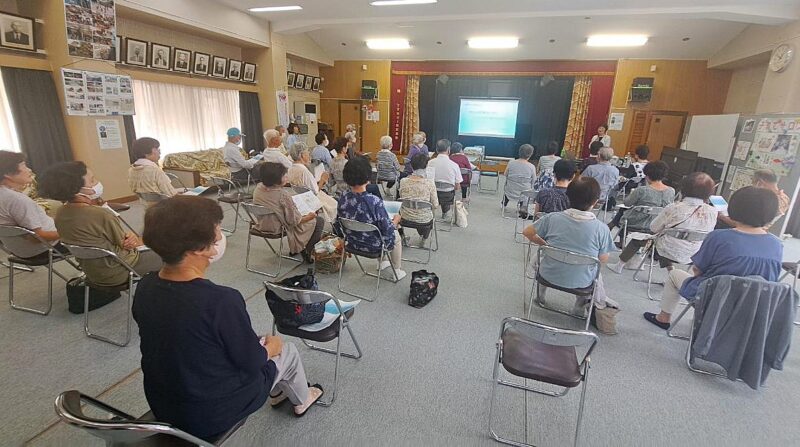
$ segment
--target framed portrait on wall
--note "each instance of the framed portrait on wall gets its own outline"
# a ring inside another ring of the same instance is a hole
[[[299,73],[296,75],[296,79],[294,87],[298,89],[303,89],[304,87],[305,79],[305,75]]]
[[[304,89],[309,91],[312,89],[313,81],[314,77],[310,76],[306,76],[305,84],[304,85]]]
[[[237,60],[230,60],[229,65],[228,75],[228,79],[235,80],[241,80],[241,74],[242,62]]]
[[[320,90],[320,86],[321,78],[317,77],[314,77],[313,80],[312,87],[312,91],[318,92]]]
[[[295,82],[296,78],[296,73],[288,70],[287,75],[287,85],[290,87],[294,87]]]
[[[147,66],[147,52],[148,46],[147,42],[129,38],[124,39],[126,43],[125,60],[124,58],[126,64],[140,66]]]
[[[156,69],[165,70],[169,70],[171,65],[171,59],[172,47],[155,43],[151,43],[150,60],[150,67]]]
[[[0,12],[0,46],[17,49],[32,51],[36,51],[34,32],[34,19],[4,12]]]
[[[244,63],[244,69],[242,79],[243,81],[252,83],[255,82],[256,65],[251,63]]]
[[[225,78],[227,73],[226,72],[227,64],[228,60],[225,58],[217,56],[213,56],[213,59],[211,76]]]
[[[191,70],[191,51],[175,47],[174,53],[173,70],[179,72],[189,73]]]
[[[210,55],[205,53],[198,52],[194,52],[193,73],[195,74],[207,76],[209,73],[210,59]]]

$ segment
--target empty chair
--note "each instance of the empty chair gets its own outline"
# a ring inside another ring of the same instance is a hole
[[[400,279],[391,256],[391,250],[383,243],[380,252],[368,252],[355,249],[352,245],[352,238],[354,234],[361,233],[377,233],[380,240],[383,241],[383,236],[377,226],[370,224],[340,217],[338,219],[344,238],[345,244],[342,253],[342,263],[339,271],[338,286],[338,290],[349,295],[369,301],[374,301],[378,296],[381,279],[381,266],[385,260],[388,261],[392,274],[392,278],[386,279],[396,284]],[[348,256],[348,253],[352,254],[359,266],[363,274],[377,278],[375,295],[371,297],[360,295],[354,292],[343,289],[342,284],[342,276]],[[378,260],[376,273],[368,272],[361,263],[360,257]],[[394,244],[400,244],[401,240],[396,240]]]
[[[17,226],[0,225],[0,248],[8,254],[7,263],[9,270],[9,303],[13,309],[43,315],[48,315],[52,309],[53,297],[53,273],[65,281],[70,280],[54,269],[54,262],[65,261],[76,269],[81,270],[78,266],[33,231]],[[37,309],[18,305],[14,299],[14,278],[17,264],[29,267],[46,266],[48,270],[48,303],[45,309]],[[38,252],[40,253],[32,257],[18,256],[14,253],[33,253]]]
[[[317,331],[309,331],[298,328],[281,326],[277,323],[276,319],[273,319],[272,334],[275,335],[276,330],[284,335],[300,338],[305,345],[315,350],[335,355],[334,384],[333,389],[330,393],[330,399],[326,401],[318,400],[317,404],[324,406],[330,406],[334,401],[338,383],[338,370],[341,356],[359,360],[363,354],[350,325],[350,320],[353,316],[355,309],[344,312],[339,299],[332,294],[322,291],[309,290],[286,287],[276,283],[264,282],[266,289],[274,293],[281,300],[299,305],[333,302],[339,314],[337,320],[324,329]],[[346,329],[356,349],[356,354],[341,352],[341,338],[343,329]],[[336,349],[334,350],[313,345],[308,341],[321,342],[328,342],[336,340]]]
[[[211,184],[218,187],[218,202],[228,203],[235,212],[235,219],[233,228],[231,229],[221,228],[225,231],[232,234],[236,231],[240,215],[239,210],[241,202],[252,200],[252,195],[244,192],[244,189],[230,180],[219,177],[210,177],[209,179]],[[248,177],[248,184],[249,182],[249,175]]]
[[[499,187],[499,173],[497,170],[498,162],[489,160],[483,160],[479,163],[478,172],[478,192],[481,193],[489,192],[494,193],[498,191]],[[483,183],[485,178],[495,178],[495,183],[493,189],[485,188]]]
[[[228,431],[216,439],[206,441],[174,427],[169,424],[156,421],[150,411],[138,418],[134,417],[103,402],[74,390],[62,392],[55,400],[55,412],[64,423],[80,428],[92,435],[104,440],[109,447],[136,446],[166,447],[187,446],[213,447],[222,445],[226,441],[243,425],[246,419],[241,421]],[[103,419],[87,416],[84,412],[84,406],[110,414],[110,419]]]
[[[590,359],[590,355],[598,341],[598,337],[594,333],[586,331],[575,331],[555,328],[520,318],[508,317],[502,321],[493,367],[493,379],[490,404],[489,425],[490,436],[501,443],[518,446],[529,446],[526,443],[505,438],[499,435],[493,427],[494,403],[498,385],[505,386],[555,397],[565,396],[570,389],[582,386],[581,395],[574,435],[574,445],[578,446],[587,385]],[[503,380],[499,376],[501,366],[514,376],[563,388],[559,391],[552,391]],[[534,409],[538,404],[529,404]],[[559,426],[554,423],[550,426]]]
[[[303,261],[290,256],[283,255],[284,238],[287,237],[288,232],[285,225],[281,224],[279,233],[271,233],[260,230],[260,223],[263,217],[270,215],[275,215],[279,221],[278,213],[264,206],[258,205],[248,202],[243,202],[242,204],[249,219],[249,226],[246,249],[246,270],[252,272],[274,278],[280,276],[282,260],[286,259],[300,263],[304,262]],[[273,273],[263,271],[250,267],[251,240],[253,236],[258,237],[263,239],[272,252],[278,256],[278,265],[276,271]],[[270,242],[271,239],[279,241],[279,246],[277,252]]]

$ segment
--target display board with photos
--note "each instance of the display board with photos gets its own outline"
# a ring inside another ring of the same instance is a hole
[[[155,42],[149,42],[133,38],[127,37],[120,40],[124,42],[124,55],[118,60],[126,65],[200,76],[208,76],[216,78],[251,83],[255,84],[257,65],[252,63],[182,48],[175,47]]]
[[[303,90],[318,92],[320,89],[321,78],[291,71],[287,71],[287,83],[288,87]]]
[[[64,0],[68,52],[70,56],[82,57],[112,61],[117,60],[117,52],[115,0]]]
[[[129,76],[85,71],[62,68],[62,79],[65,97],[67,115],[80,116],[134,115],[135,111],[132,78]]]
[[[36,46],[34,30],[35,20],[32,18],[21,16],[2,11],[0,11],[0,47],[9,48],[19,50],[36,51]]]

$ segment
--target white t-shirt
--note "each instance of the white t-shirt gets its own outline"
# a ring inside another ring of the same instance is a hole
[[[601,141],[605,147],[611,147],[611,140],[610,136],[606,134],[607,135],[604,135]],[[590,144],[596,141],[598,141],[598,135],[594,135],[591,140]]]
[[[435,182],[442,182],[453,185],[462,183],[463,179],[460,171],[460,167],[445,154],[438,154],[436,158],[432,159],[428,164],[428,168],[434,167],[435,171]]]
[[[293,165],[292,161],[277,148],[266,148],[262,153],[264,162],[274,163],[278,163],[284,165],[288,170]]]
[[[0,185],[0,225],[6,225],[17,226],[32,230],[40,229],[44,231],[56,232],[56,228],[53,219],[49,217],[41,207],[29,197],[22,193]],[[21,244],[18,246],[10,247],[14,254],[21,257],[33,257],[43,252],[45,250],[32,250],[28,244]]]

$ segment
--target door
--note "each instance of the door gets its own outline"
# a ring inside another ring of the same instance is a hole
[[[679,112],[655,112],[650,115],[646,143],[650,150],[649,160],[660,160],[661,154],[664,147],[679,148],[687,114]]]
[[[361,152],[362,131],[361,118],[362,114],[360,101],[339,101],[339,135],[343,137],[347,124],[355,124],[357,127],[357,140],[355,148],[356,152]]]

